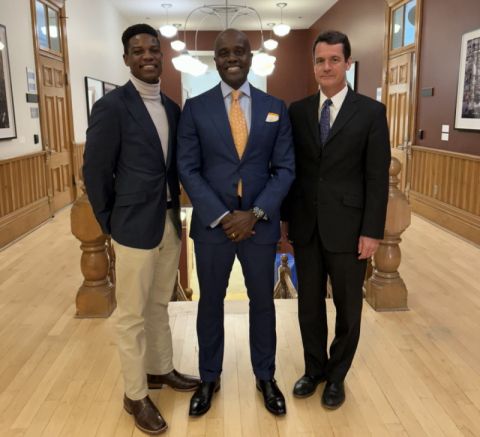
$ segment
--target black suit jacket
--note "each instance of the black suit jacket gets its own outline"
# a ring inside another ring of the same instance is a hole
[[[176,167],[176,133],[180,110],[177,104],[161,93],[161,99],[166,111],[169,127],[168,157],[165,159],[157,131],[141,97],[130,81],[123,86],[107,94],[93,106],[87,133],[83,172],[87,193],[97,220],[106,234],[111,234],[114,240],[129,247],[149,249],[158,245],[162,239],[166,217],[167,203],[166,188],[168,184],[174,207],[179,211],[179,186]],[[177,214],[177,229],[180,236],[181,230],[179,214]]]
[[[296,162],[296,177],[283,208],[283,218],[289,222],[289,234],[295,244],[306,244],[312,236],[316,224],[324,246],[331,252],[348,252],[357,251],[358,241],[360,235],[379,239],[383,238],[388,192],[388,171],[390,163],[390,150],[388,130],[384,105],[349,89],[347,95],[331,129],[325,145],[321,146],[318,123],[319,93],[292,104],[289,109],[293,133]]]

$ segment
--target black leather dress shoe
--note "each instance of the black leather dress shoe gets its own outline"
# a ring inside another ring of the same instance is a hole
[[[268,411],[275,415],[286,415],[286,406],[285,399],[282,393],[278,387],[274,378],[270,380],[264,380],[256,379],[256,385],[257,389],[262,393],[264,400],[264,405]]]
[[[147,381],[149,389],[159,389],[166,385],[177,391],[193,391],[198,387],[200,383],[200,378],[192,376],[183,374],[178,372],[174,369],[170,373],[162,375],[155,375],[147,374]]]
[[[336,409],[342,405],[345,400],[344,382],[327,382],[324,391],[322,395],[322,403],[325,408],[332,409]]]
[[[210,382],[204,382],[202,381],[193,395],[190,402],[189,415],[195,417],[200,416],[206,413],[210,408],[213,395],[215,393],[220,389],[220,377],[216,381]]]
[[[293,389],[293,393],[295,397],[301,398],[305,398],[310,396],[314,393],[316,389],[319,384],[325,381],[325,378],[322,376],[311,376],[305,374],[296,382]]]
[[[131,400],[125,394],[124,399],[124,409],[130,414],[134,416],[136,426],[145,433],[154,435],[159,434],[166,430],[168,426],[155,405],[148,396],[140,400]]]

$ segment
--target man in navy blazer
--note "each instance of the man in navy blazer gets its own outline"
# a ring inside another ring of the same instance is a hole
[[[213,393],[219,390],[224,348],[224,299],[232,266],[236,255],[241,263],[250,302],[250,348],[252,364],[258,390],[262,392],[266,408],[273,414],[281,415],[286,413],[285,400],[274,379],[276,342],[273,294],[274,262],[279,233],[280,206],[294,178],[294,162],[290,123],[284,103],[251,86],[247,80],[252,57],[249,40],[244,33],[234,29],[227,29],[218,36],[215,43],[215,63],[222,80],[219,85],[199,96],[186,101],[180,121],[178,133],[178,167],[181,181],[193,204],[193,212],[190,236],[194,239],[200,294],[197,323],[200,374],[202,383],[191,399],[190,416],[199,416],[209,410]],[[249,132],[244,151],[238,152],[231,124],[234,101],[240,105],[243,122]]]
[[[160,77],[162,70],[162,55],[157,31],[149,25],[139,24],[127,28],[122,37],[125,64],[130,68],[130,80],[124,85],[106,95],[93,106],[87,136],[84,165],[84,178],[87,191],[96,218],[105,234],[111,234],[116,255],[117,340],[125,386],[124,407],[127,412],[134,415],[136,426],[147,433],[156,434],[166,429],[167,425],[148,395],[148,389],[160,388],[165,384],[179,391],[194,390],[200,380],[177,372],[172,364],[172,343],[167,307],[173,292],[179,262],[181,227],[179,213],[179,186],[176,167],[176,133],[180,110],[176,104],[160,91]]]

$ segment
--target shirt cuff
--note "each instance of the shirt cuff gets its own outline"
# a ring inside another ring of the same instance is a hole
[[[227,215],[231,212],[230,211],[226,211],[218,218],[213,222],[210,225],[211,228],[214,228],[219,225],[220,221]]]

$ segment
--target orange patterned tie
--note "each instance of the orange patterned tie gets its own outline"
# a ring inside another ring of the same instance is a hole
[[[232,135],[237,152],[240,159],[242,158],[247,143],[248,135],[248,131],[245,116],[240,106],[239,99],[241,95],[241,90],[232,90],[231,95],[232,100],[230,108],[229,117]],[[242,197],[242,181],[239,180],[237,191],[238,195]]]

